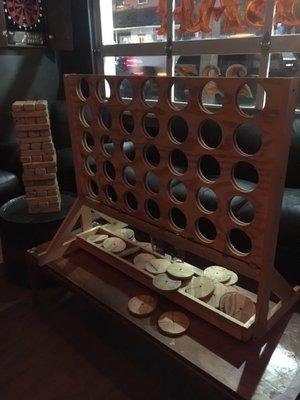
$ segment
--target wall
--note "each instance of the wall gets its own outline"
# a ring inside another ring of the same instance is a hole
[[[20,49],[16,50],[0,50],[0,142],[15,142],[15,137],[11,115],[10,116],[11,104],[16,100],[46,99],[51,103],[56,99],[59,88],[60,81],[59,64],[55,56],[54,52],[38,49]]]

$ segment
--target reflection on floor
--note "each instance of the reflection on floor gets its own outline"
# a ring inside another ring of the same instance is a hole
[[[199,383],[199,379],[191,376],[178,364],[160,352],[151,344],[124,325],[103,314],[58,288],[47,289],[42,293],[43,300],[40,308],[34,308],[31,303],[30,290],[19,288],[0,277],[0,372],[0,400],[15,400],[19,398],[23,400],[103,400],[173,400],[226,399],[219,393],[209,394],[205,383]]]

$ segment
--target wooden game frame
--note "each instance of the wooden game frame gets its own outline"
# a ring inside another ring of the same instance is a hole
[[[92,210],[96,210],[129,224],[186,251],[193,253],[214,263],[226,266],[238,273],[256,281],[258,285],[255,321],[251,326],[243,326],[220,319],[213,310],[195,313],[241,340],[247,340],[252,336],[259,337],[268,331],[273,325],[298,299],[300,292],[288,284],[274,268],[274,260],[283,191],[288,157],[295,100],[299,81],[294,78],[186,78],[126,77],[132,88],[133,98],[130,102],[119,93],[124,77],[88,75],[66,75],[65,81],[78,193],[78,199],[56,235],[39,261],[41,266],[62,255],[68,245],[69,236],[76,221],[81,217],[83,232],[92,229]],[[244,85],[251,86],[253,82],[260,84],[266,92],[266,104],[264,110],[252,117],[247,116],[237,105],[237,94]],[[244,154],[235,142],[235,133],[240,124],[256,124],[262,135],[262,147],[253,155]],[[254,190],[249,191],[239,186],[233,176],[233,167],[240,162],[248,163],[255,167],[259,177],[258,183]],[[253,205],[255,212],[254,221],[246,224],[235,219],[229,210],[228,201],[235,196],[245,196]],[[198,138],[199,126],[208,119],[214,119],[222,128],[222,142],[215,148],[210,148]],[[213,85],[221,89],[225,99],[222,109],[213,115],[201,102],[201,93],[208,85]],[[219,200],[216,212],[209,212],[200,207],[196,199],[197,191],[200,187],[207,187],[214,190]],[[206,155],[214,157],[220,165],[220,176],[215,180],[208,179],[199,170],[199,160]],[[177,142],[171,134],[169,122],[173,116],[183,117],[188,125],[188,137],[184,142]],[[233,229],[246,234],[252,245],[251,251],[245,255],[235,249],[229,239],[229,233]],[[189,94],[188,104],[184,109],[178,108],[171,101],[172,85],[180,82]],[[168,190],[170,179],[180,179],[185,185],[189,195],[185,202],[180,203],[169,194]],[[194,227],[199,218],[209,219],[216,228],[215,240],[208,240]],[[184,152],[188,161],[187,171],[183,173],[173,170],[170,154],[175,149]],[[155,82],[158,88],[158,101],[149,105],[143,95],[143,88],[148,80]],[[153,137],[146,133],[144,118],[147,113],[155,114],[159,121],[159,134]],[[158,193],[151,192],[145,183],[145,175],[148,171],[159,175],[162,190]],[[180,209],[186,217],[185,229],[179,229],[170,218],[172,208]],[[152,165],[147,159],[145,146],[155,146],[161,156],[158,165]],[[131,187],[124,178],[123,172],[128,165],[136,172],[136,185]],[[124,147],[123,142],[130,140],[134,144],[136,156],[132,161],[123,153]],[[160,211],[160,218],[154,219],[146,208],[148,198],[156,203]],[[122,120],[123,116],[132,118],[135,127],[130,133],[126,131]],[[139,205],[136,211],[127,202],[127,192],[133,194]],[[114,154],[108,153],[103,146],[104,139],[114,143]],[[91,149],[85,138],[86,132],[91,133],[95,145]],[[115,176],[108,176],[105,166],[108,161],[114,168]],[[277,296],[279,300],[275,307],[269,308],[271,294]],[[90,169],[88,161],[90,156],[96,161],[97,171]],[[105,96],[109,84],[111,95],[108,100]],[[193,307],[185,305],[190,311],[195,312]],[[104,111],[109,123],[103,119]],[[116,194],[116,202],[111,201]]]

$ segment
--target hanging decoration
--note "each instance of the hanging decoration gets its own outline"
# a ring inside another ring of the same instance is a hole
[[[247,28],[261,29],[264,25],[266,0],[249,0],[244,7],[241,7],[241,2],[237,0],[219,0],[217,5],[217,0],[201,0],[199,4],[192,0],[180,0],[174,11],[174,19],[179,26],[178,33],[195,33],[199,32],[206,33],[211,33],[211,20],[219,21],[222,16],[224,20],[223,33],[233,34],[246,32]],[[274,26],[279,23],[290,26],[300,26],[300,20],[297,16],[296,2],[300,0],[276,0],[276,10],[274,20]],[[159,0],[157,11],[161,19],[161,26],[158,30],[158,34],[162,35],[166,33],[167,25],[167,0]]]

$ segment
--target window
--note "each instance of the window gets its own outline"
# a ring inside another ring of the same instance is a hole
[[[210,76],[218,75],[225,76],[300,76],[300,0],[269,0],[258,2],[254,0],[196,0],[192,1],[180,0],[97,0],[94,12],[96,46],[99,50],[95,65],[95,71],[100,73],[129,75]],[[242,106],[247,107],[253,106],[254,100],[260,94],[250,90],[241,100]],[[211,92],[202,100],[210,106],[217,106],[221,99],[220,94]],[[183,101],[184,94],[179,87],[173,93],[174,101]]]

